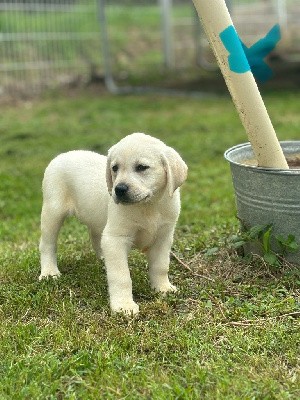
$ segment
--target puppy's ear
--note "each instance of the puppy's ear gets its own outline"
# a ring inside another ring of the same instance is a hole
[[[107,157],[106,170],[106,181],[109,194],[111,195],[112,191],[113,184],[111,170],[111,157],[109,153]]]
[[[162,155],[162,162],[167,174],[167,187],[170,198],[176,189],[181,186],[186,179],[187,175],[188,167],[177,152],[173,149],[168,146]]]

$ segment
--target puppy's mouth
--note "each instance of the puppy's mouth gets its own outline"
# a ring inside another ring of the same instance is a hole
[[[148,194],[147,195],[141,198],[139,197],[135,198],[125,197],[119,198],[115,196],[113,198],[115,203],[117,204],[128,205],[140,203],[144,203],[149,201],[152,195]]]

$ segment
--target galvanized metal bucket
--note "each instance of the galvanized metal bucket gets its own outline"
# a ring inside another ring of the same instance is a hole
[[[230,162],[233,184],[235,192],[238,218],[241,222],[242,227],[248,228],[260,225],[273,224],[272,231],[274,235],[282,235],[286,237],[290,234],[295,236],[297,243],[300,243],[300,168],[287,170],[263,168],[255,166],[247,165],[247,161],[255,158],[250,143],[245,143],[233,147],[227,150],[224,155],[225,159]],[[284,153],[287,158],[300,153],[300,141],[280,142]],[[287,260],[295,263],[300,264],[300,251],[286,255]],[[245,251],[260,252],[259,248],[255,249],[253,247]]]

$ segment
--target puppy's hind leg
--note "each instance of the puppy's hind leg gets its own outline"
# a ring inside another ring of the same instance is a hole
[[[99,259],[103,258],[103,256],[101,248],[101,243],[102,231],[96,230],[98,229],[91,228],[89,232],[93,248],[96,254]]]
[[[56,204],[52,204],[51,202],[44,202],[41,215],[41,236],[39,250],[40,250],[41,264],[41,274],[40,272],[39,280],[45,277],[51,276],[54,277],[60,277],[60,272],[57,266],[57,258],[56,254],[57,248],[57,240],[59,232],[67,213],[63,210]]]

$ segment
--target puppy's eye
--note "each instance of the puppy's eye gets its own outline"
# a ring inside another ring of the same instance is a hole
[[[112,170],[113,172],[117,172],[119,167],[117,166],[119,165],[114,165],[113,167],[112,165]]]
[[[136,171],[138,172],[142,172],[150,168],[149,166],[141,164],[138,164],[136,167]]]

